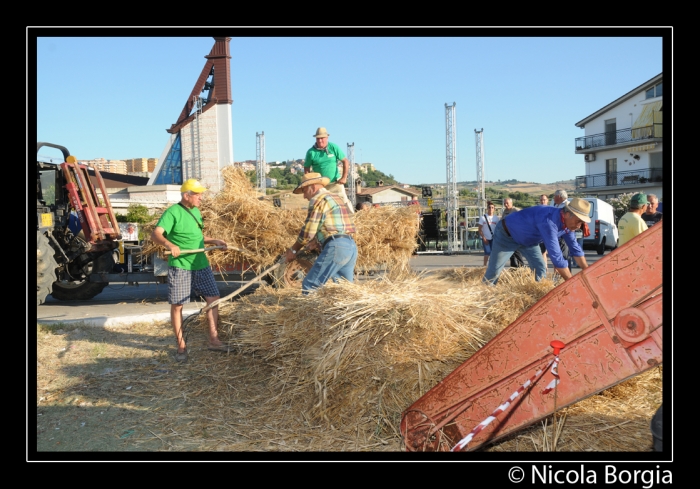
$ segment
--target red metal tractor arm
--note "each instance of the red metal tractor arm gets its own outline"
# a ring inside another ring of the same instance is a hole
[[[662,221],[554,289],[405,411],[402,416],[401,431],[407,451],[444,451],[452,449],[469,435],[469,443],[463,449],[473,450],[485,443],[492,442],[548,416],[555,411],[619,383],[662,362]],[[551,343],[557,340],[565,345],[558,355],[560,382],[556,390],[544,389],[555,376],[547,370],[532,380],[536,372],[547,368],[555,357]],[[505,402],[509,408],[493,418],[488,418]]]
[[[114,249],[116,245],[116,240],[122,239],[109,197],[104,182],[100,173],[97,169],[93,169],[101,195],[97,194],[95,187],[91,183],[87,166],[78,163],[73,156],[71,160],[61,164],[66,183],[65,187],[69,194],[72,206],[79,218],[86,242],[90,244],[90,251],[102,251]],[[104,204],[100,203],[101,198]]]

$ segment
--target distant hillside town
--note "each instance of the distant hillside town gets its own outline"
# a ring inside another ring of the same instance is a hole
[[[290,173],[295,174],[299,173],[303,174],[304,168],[304,159],[294,159],[296,160],[278,161],[266,162],[265,167],[265,174],[269,174],[272,169],[287,169]],[[363,174],[370,172],[376,171],[375,165],[371,163],[363,163],[359,164],[355,164],[354,167],[355,178],[359,177]],[[256,170],[257,164],[256,160],[246,160],[241,162],[235,162],[234,165],[239,166],[245,171],[252,171]]]
[[[104,158],[98,158],[91,160],[78,160],[79,163],[103,172],[134,176],[146,177],[150,178],[158,163],[158,158],[136,158],[124,160],[108,160]]]

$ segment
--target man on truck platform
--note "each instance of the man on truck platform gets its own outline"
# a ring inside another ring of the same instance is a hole
[[[354,214],[354,209],[352,204],[349,200],[344,186],[349,176],[350,168],[350,164],[348,159],[337,145],[328,141],[329,135],[325,127],[319,127],[314,135],[316,142],[306,153],[304,165],[304,173],[316,172],[329,179],[330,183],[325,188],[330,192],[339,195],[347,207],[350,214]],[[342,173],[339,171],[338,162],[342,162]]]

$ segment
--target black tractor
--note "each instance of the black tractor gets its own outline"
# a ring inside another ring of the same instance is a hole
[[[110,273],[115,263],[115,251],[121,238],[118,225],[99,171],[80,164],[65,147],[40,141],[37,145],[37,306],[45,302],[48,295],[60,300],[85,300],[93,298],[103,290],[108,282],[90,281],[90,275]],[[43,147],[55,148],[62,153],[62,158],[40,157],[39,150]],[[99,187],[99,194],[91,179],[91,171]]]

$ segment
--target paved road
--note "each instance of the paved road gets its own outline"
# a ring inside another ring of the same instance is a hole
[[[60,302],[49,295],[45,304],[37,307],[37,322],[45,324],[72,323],[81,323],[94,326],[107,326],[126,325],[136,322],[169,320],[170,307],[167,301],[167,284],[145,283],[137,285],[117,284],[112,283],[91,301]],[[432,253],[420,253],[412,258],[412,266],[416,271],[433,270],[458,267],[483,267],[483,254],[477,253],[448,255]],[[219,282],[220,294],[225,298],[247,282]],[[198,313],[204,306],[204,302],[194,302],[185,306],[184,311],[185,316]],[[590,265],[602,257],[593,251],[586,250],[586,259]],[[253,285],[242,294],[254,291],[257,285]],[[550,261],[550,273],[553,271]],[[580,270],[574,269],[574,274]]]

